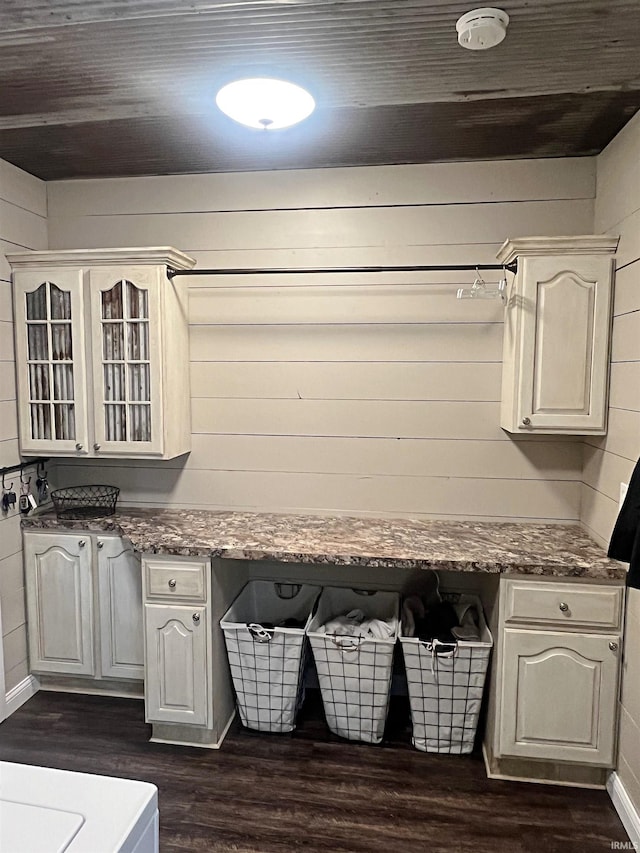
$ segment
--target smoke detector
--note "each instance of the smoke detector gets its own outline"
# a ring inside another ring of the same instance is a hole
[[[457,22],[456,27],[458,34],[458,42],[462,47],[472,50],[486,50],[499,44],[504,40],[509,20],[507,13],[497,8],[478,8],[461,16]]]

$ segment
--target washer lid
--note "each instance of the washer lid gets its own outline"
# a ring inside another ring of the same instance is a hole
[[[0,799],[0,853],[54,853],[64,853],[84,823],[84,818],[81,814],[8,800]]]

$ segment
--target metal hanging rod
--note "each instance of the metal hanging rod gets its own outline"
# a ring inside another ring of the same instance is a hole
[[[20,472],[30,467],[43,465],[49,461],[49,457],[36,457],[11,466],[0,468],[0,477],[3,477],[8,474],[20,471]]]
[[[388,266],[333,267],[287,268],[225,268],[178,270],[168,267],[167,274],[169,279],[179,276],[251,275],[268,274],[277,274],[346,273],[415,272],[462,271],[496,270],[501,271],[506,270],[515,273],[517,269],[517,261],[505,264],[474,264],[452,265],[412,265]]]

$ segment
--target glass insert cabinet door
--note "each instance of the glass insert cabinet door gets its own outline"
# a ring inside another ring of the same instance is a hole
[[[84,331],[85,316],[81,273],[66,269],[54,270],[44,273],[28,271],[17,273],[15,287],[16,345],[18,370],[20,441],[22,453],[55,453],[82,454],[87,452],[88,438],[85,394]]]
[[[154,454],[162,452],[161,383],[159,340],[159,285],[157,271],[129,268],[125,270],[102,269],[89,272],[92,303],[95,441],[93,449],[99,455],[124,451]]]

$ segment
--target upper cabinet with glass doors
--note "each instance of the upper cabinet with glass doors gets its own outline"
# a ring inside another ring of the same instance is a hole
[[[14,271],[14,300],[21,453],[58,456],[170,459],[191,450],[187,292],[184,280],[167,278],[167,268],[190,269],[195,262],[173,248],[36,252],[8,256]]]

